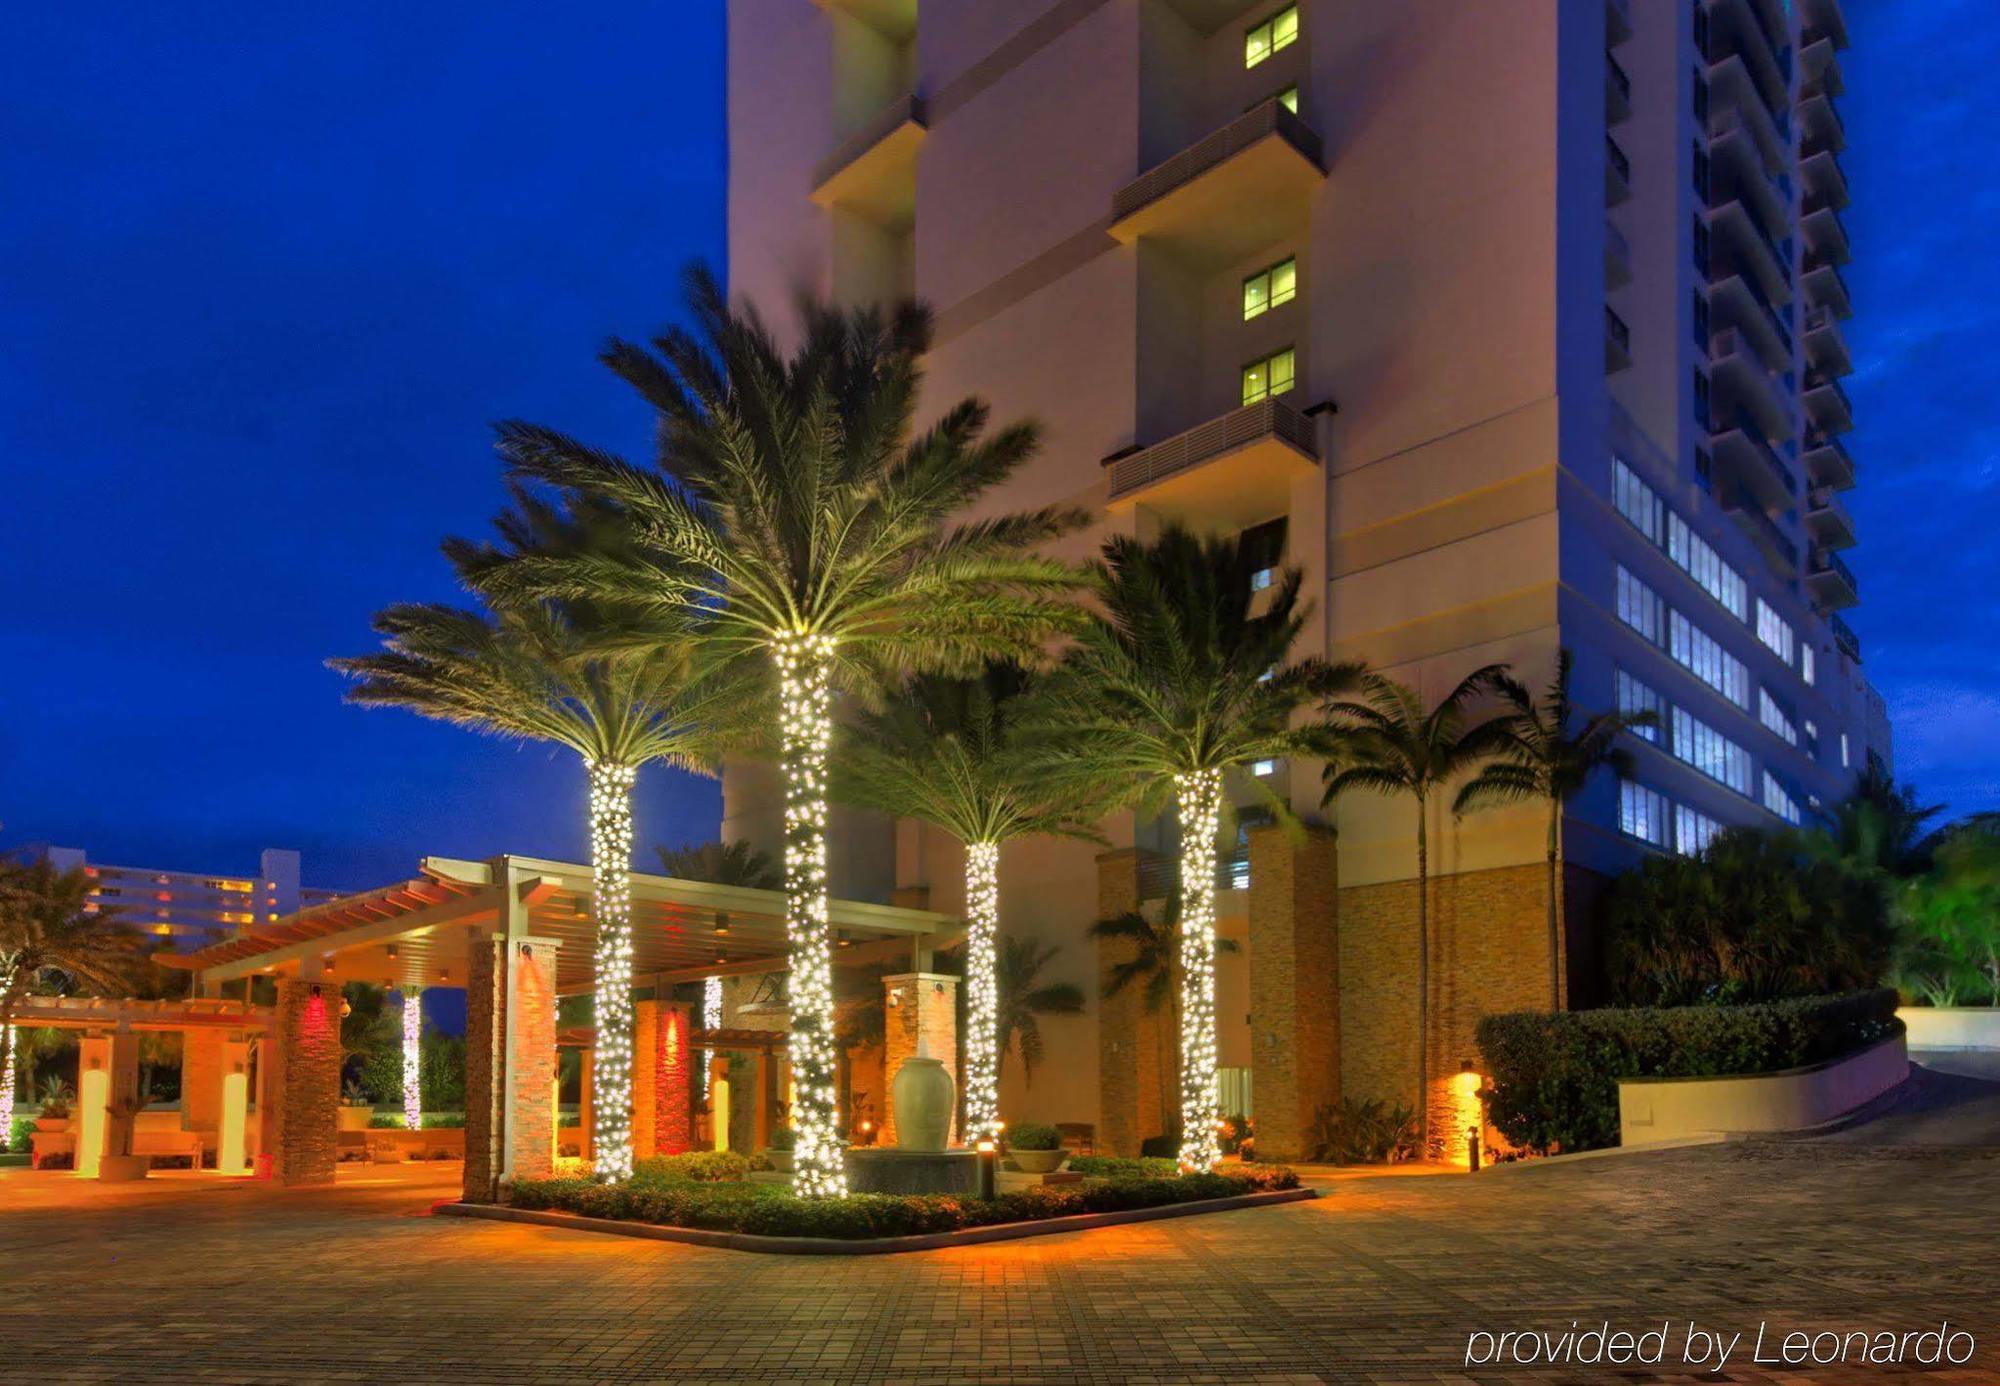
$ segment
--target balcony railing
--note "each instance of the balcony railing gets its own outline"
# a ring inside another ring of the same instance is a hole
[[[1855,467],[1849,452],[1841,440],[1812,430],[1806,436],[1804,447],[1804,461],[1812,481],[1843,489],[1854,485]]]
[[[1839,584],[1844,584],[1847,595],[1858,601],[1859,587],[1852,571],[1836,552],[1815,544],[1809,551],[1808,577],[1820,585],[1837,589]],[[1840,605],[1852,605],[1854,600],[1842,601]]]
[[[1752,500],[1744,497],[1740,503],[1726,507],[1731,514],[1750,531],[1752,537],[1766,553],[1782,576],[1790,577],[1796,574],[1799,558],[1798,545],[1783,533],[1766,511]]]
[[[1112,221],[1121,221],[1272,134],[1282,138],[1314,165],[1323,167],[1323,146],[1319,135],[1298,116],[1276,100],[1267,101],[1158,164],[1113,194]]]
[[[1740,449],[1731,445],[1731,440],[1739,437],[1755,457],[1761,475],[1750,477],[1752,492],[1777,504],[1780,497],[1796,498],[1799,485],[1791,469],[1772,446],[1760,425],[1745,414],[1737,414],[1731,421],[1712,427],[1711,452],[1736,454]]]
[[[1272,437],[1314,461],[1319,457],[1313,421],[1280,399],[1266,399],[1227,413],[1187,431],[1146,448],[1106,460],[1112,501],[1194,468],[1207,460]]]
[[[1837,646],[1854,661],[1858,663],[1862,660],[1861,644],[1857,636],[1843,619],[1836,613],[1829,612],[1824,617]]]

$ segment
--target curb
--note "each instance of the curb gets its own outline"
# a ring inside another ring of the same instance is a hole
[[[1726,1132],[1710,1132],[1651,1143],[1629,1146],[1617,1146],[1502,1162],[1486,1166],[1481,1174],[1513,1170],[1523,1170],[1588,1161],[1652,1154],[1681,1149],[1720,1144],[1732,1139]]]
[[[671,1226],[483,1204],[444,1203],[431,1210],[437,1215],[512,1222],[757,1253],[803,1255],[873,1255],[925,1251],[1003,1241],[1317,1199],[1319,1191],[1302,1188],[1270,1191],[1149,1208],[1077,1215],[937,1233],[866,1239],[783,1237]]]

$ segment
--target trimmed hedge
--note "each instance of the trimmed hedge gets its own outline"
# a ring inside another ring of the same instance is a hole
[[[1850,1054],[1900,1032],[1895,991],[1882,989],[1837,996],[1797,998],[1757,1004],[1590,1010],[1565,1013],[1524,1012],[1488,1016],[1479,1022],[1475,1035],[1491,1079],[1486,1094],[1490,1121],[1512,1144],[1542,1153],[1614,1147],[1619,1141],[1617,1081],[1622,1078],[1755,1075],[1812,1065]]]
[[[852,1195],[842,1199],[803,1200],[781,1185],[644,1181],[607,1185],[580,1178],[550,1178],[515,1181],[502,1190],[506,1203],[515,1208],[566,1211],[586,1216],[761,1235],[855,1239],[916,1235],[1090,1213],[1133,1210],[1297,1187],[1297,1177],[1290,1169],[1248,1167],[1226,1173],[1038,1186],[985,1201],[951,1195]]]
[[[734,1151],[689,1151],[678,1155],[651,1157],[636,1161],[632,1181],[639,1183],[703,1182],[740,1181],[749,1171],[751,1162],[747,1156]]]
[[[1085,1177],[1100,1178],[1143,1177],[1165,1178],[1175,1176],[1179,1170],[1175,1159],[1160,1157],[1124,1157],[1089,1155],[1070,1157],[1066,1165],[1069,1170]]]

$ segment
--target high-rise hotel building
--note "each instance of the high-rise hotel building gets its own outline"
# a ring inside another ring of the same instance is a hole
[[[1568,647],[1580,706],[1656,709],[1629,781],[1603,775],[1570,805],[1562,827],[1566,918],[1554,963],[1569,1001],[1589,999],[1593,886],[1646,851],[1695,851],[1723,824],[1805,823],[1841,797],[1867,757],[1890,757],[1888,726],[1841,611],[1855,604],[1848,409],[1841,53],[1848,39],[1838,0],[1011,0],[729,0],[730,286],[776,313],[800,286],[855,303],[915,293],[937,311],[927,390],[936,406],[971,393],[1045,426],[1046,449],[989,504],[1082,503],[1102,517],[1078,555],[1108,532],[1251,531],[1273,560],[1303,568],[1315,609],[1301,652],[1360,659],[1436,698],[1473,667],[1502,660],[1538,687]],[[1220,1040],[1231,1102],[1256,1111],[1266,1154],[1290,1154],[1314,1107],[1339,1097],[1415,1099],[1415,811],[1412,801],[1356,797],[1322,812],[1317,765],[1256,766],[1326,829],[1297,842],[1247,823],[1224,893]],[[1002,854],[1004,927],[1061,945],[1045,974],[1085,983],[1092,1007],[1081,1021],[1045,1021],[1054,1061],[1027,1086],[1010,1063],[1005,1100],[1010,1116],[1095,1121],[1104,1144],[1128,1148],[1165,1119],[1156,1022],[1130,994],[1099,999],[1090,919],[1161,896],[1172,823],[1110,822],[1115,851],[1031,841]],[[1544,813],[1531,808],[1453,819],[1446,794],[1432,808],[1431,1069],[1421,1090],[1443,1112],[1482,1013],[1551,1004]],[[848,816],[832,842],[838,890],[958,904],[958,851],[935,831]],[[768,771],[736,764],[725,778],[725,831],[773,842],[779,803]]]
[[[91,882],[87,912],[114,911],[120,923],[171,941],[176,948],[201,946],[272,923],[298,910],[336,898],[337,891],[301,886],[301,854],[289,849],[263,849],[255,874],[213,873],[101,864],[91,861],[83,849],[47,846],[30,854],[47,860],[58,870],[84,869]]]

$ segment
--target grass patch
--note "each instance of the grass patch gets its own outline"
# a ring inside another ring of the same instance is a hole
[[[515,1208],[572,1212],[584,1216],[769,1236],[814,1237],[852,1240],[926,1234],[1084,1214],[1135,1210],[1298,1187],[1297,1175],[1287,1168],[1250,1166],[1219,1173],[1166,1177],[1122,1177],[1082,1184],[1044,1185],[983,1200],[951,1195],[856,1195],[834,1200],[803,1200],[781,1185],[643,1177],[613,1186],[567,1177],[514,1181],[502,1190],[506,1204]]]

